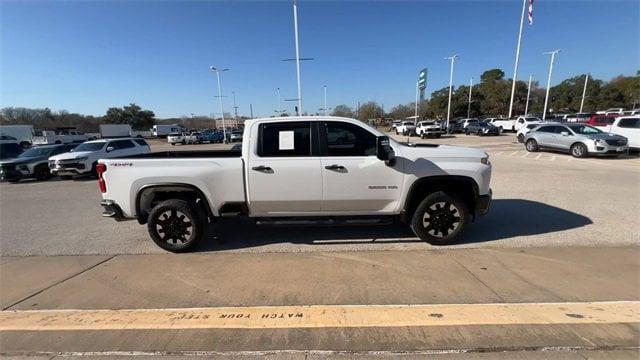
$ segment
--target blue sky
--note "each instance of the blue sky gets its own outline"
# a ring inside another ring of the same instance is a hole
[[[296,98],[295,64],[281,59],[295,57],[291,1],[194,1],[188,2],[152,1],[1,1],[1,106],[47,107],[100,116],[111,106],[120,106],[133,102],[154,111],[158,117],[219,114],[215,76],[208,70],[209,64],[232,68],[222,76],[225,111],[232,110],[231,91],[235,91],[240,114],[249,114],[249,103],[253,104],[254,116],[270,116],[277,107],[276,88],[281,88],[283,98]],[[376,100],[388,109],[397,104],[413,101],[418,70],[424,67],[429,69],[427,94],[448,85],[449,65],[442,57],[457,53],[462,57],[455,67],[454,84],[468,84],[470,76],[478,79],[483,70],[499,67],[511,78],[522,1],[422,1],[412,2],[384,1],[371,2],[357,1],[337,2],[300,0],[299,19],[302,56],[316,59],[302,63],[303,106],[306,111],[315,111],[322,106],[322,86],[327,84],[329,107],[344,103],[354,107],[358,101]],[[534,26],[525,25],[519,79],[526,79],[531,72],[540,83],[545,84],[549,58],[542,52],[555,48],[563,49],[556,62],[552,84],[576,74],[590,72],[597,78],[608,79],[619,74],[632,75],[640,68],[640,1],[570,1],[536,0],[534,10]]]

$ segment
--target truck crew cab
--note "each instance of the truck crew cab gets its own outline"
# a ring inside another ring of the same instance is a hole
[[[101,159],[96,168],[99,176],[98,183],[103,198],[104,216],[120,220],[136,218],[140,224],[147,224],[148,231],[155,244],[169,251],[182,252],[190,250],[204,238],[210,223],[223,216],[246,216],[267,224],[315,223],[320,224],[348,224],[376,220],[383,222],[395,217],[407,222],[420,239],[436,244],[450,244],[463,230],[469,220],[488,211],[491,198],[490,180],[491,165],[487,154],[481,150],[443,145],[398,143],[358,120],[336,117],[288,117],[250,120],[245,121],[243,147],[238,151],[211,151],[159,152],[113,159]]]

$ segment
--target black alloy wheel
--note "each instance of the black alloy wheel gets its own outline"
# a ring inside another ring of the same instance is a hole
[[[176,252],[185,252],[194,248],[204,235],[206,224],[206,217],[202,211],[196,205],[181,199],[170,199],[162,202],[156,205],[150,212],[147,225],[148,231],[151,237],[156,244],[167,251]]]
[[[437,192],[427,196],[420,204],[413,215],[412,222],[412,228],[416,234],[423,240],[435,245],[443,245],[452,243],[455,239],[465,228],[468,216],[468,210],[464,203],[458,199],[443,192]]]

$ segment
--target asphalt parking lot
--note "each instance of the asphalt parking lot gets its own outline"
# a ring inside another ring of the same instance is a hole
[[[448,138],[422,140],[414,136],[410,140],[486,148],[494,167],[492,183],[494,202],[488,215],[473,223],[455,248],[501,247],[599,246],[639,245],[640,239],[640,157],[576,159],[561,153],[527,153],[511,133],[497,137],[457,136]],[[0,247],[1,256],[60,255],[93,254],[97,255],[163,253],[149,239],[145,228],[134,221],[119,223],[101,217],[100,196],[94,179],[63,181],[54,179],[46,182],[26,181],[16,184],[0,184],[0,232],[3,238]],[[204,252],[305,252],[324,251],[413,250],[434,248],[415,237],[405,225],[332,228],[257,228],[250,223],[238,220],[225,220],[216,224],[212,238],[197,250]],[[151,141],[152,151],[223,148],[228,145],[200,145],[172,146],[159,141]],[[395,137],[403,141],[407,137]]]

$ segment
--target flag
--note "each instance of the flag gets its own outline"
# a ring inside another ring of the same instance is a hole
[[[529,0],[528,13],[528,19],[529,25],[532,25],[533,23],[533,4],[534,0]]]

